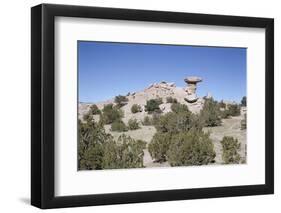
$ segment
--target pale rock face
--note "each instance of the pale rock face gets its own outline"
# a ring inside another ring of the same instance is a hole
[[[197,87],[197,83],[202,82],[202,78],[194,76],[190,77],[186,77],[188,78],[184,79],[187,84],[188,84],[185,90],[187,93],[186,99],[185,100],[190,103],[193,103],[197,101],[198,99],[196,92]]]
[[[197,95],[194,93],[188,93],[186,99],[187,102],[193,103],[197,101],[198,99]]]

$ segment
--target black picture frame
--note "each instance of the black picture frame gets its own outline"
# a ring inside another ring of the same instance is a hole
[[[51,208],[70,207],[113,204],[163,201],[176,200],[206,198],[213,198],[233,196],[244,196],[251,195],[270,194],[274,193],[274,20],[270,18],[245,17],[172,12],[107,8],[97,7],[75,6],[46,4],[42,4],[31,8],[31,115],[31,204],[42,209]],[[259,28],[264,28],[266,33],[265,64],[266,105],[265,116],[266,125],[265,132],[265,184],[259,185],[233,186],[207,188],[136,192],[103,194],[63,196],[57,197],[54,195],[55,183],[54,157],[55,107],[54,62],[55,58],[54,29],[54,21],[57,16],[109,19],[154,22],[228,26]]]

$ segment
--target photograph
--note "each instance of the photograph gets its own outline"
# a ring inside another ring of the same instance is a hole
[[[131,43],[95,41],[77,41],[78,101],[78,117],[77,126],[78,130],[77,159],[78,171],[85,170],[95,170],[164,167],[222,165],[247,164],[247,158],[247,48],[161,44]]]
[[[30,85],[28,98],[16,95],[9,95],[7,103],[19,103],[15,97],[21,97],[25,100],[30,100],[30,145],[27,154],[31,157],[29,169],[15,170],[18,174],[29,172],[30,182],[30,205],[43,209],[126,204],[154,202],[175,201],[201,199],[211,199],[246,196],[239,200],[248,204],[246,209],[250,210],[256,203],[257,195],[274,196],[274,137],[275,122],[274,101],[274,20],[272,10],[263,17],[249,4],[243,4],[245,8],[253,8],[245,13],[211,11],[208,5],[200,11],[189,4],[178,9],[172,7],[152,7],[151,3],[146,7],[108,5],[71,5],[42,3],[31,7],[29,29],[31,61],[29,60],[31,75],[27,75]],[[175,206],[166,210],[170,212],[177,208],[179,202],[173,202]],[[266,209],[275,205],[257,206],[257,209]],[[12,85],[16,85],[15,80],[22,82],[22,78],[13,78]],[[8,108],[19,105],[7,104]],[[231,204],[223,204],[227,209]],[[193,201],[187,204],[192,208]],[[7,141],[14,135],[10,133]],[[242,210],[234,208],[235,213]],[[198,209],[197,200],[194,209]],[[17,119],[9,119],[13,123]]]

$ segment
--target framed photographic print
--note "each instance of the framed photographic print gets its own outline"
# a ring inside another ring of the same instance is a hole
[[[261,18],[122,9],[94,7],[43,4],[31,8],[32,92],[31,189],[31,204],[40,208],[51,208],[162,201],[233,196],[272,194],[274,189],[274,20],[269,18]]]

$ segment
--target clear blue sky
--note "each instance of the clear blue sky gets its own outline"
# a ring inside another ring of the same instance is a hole
[[[180,87],[185,87],[186,84],[183,79],[188,76],[199,76],[203,78],[203,82],[199,83],[197,92],[199,96],[205,96],[209,91],[216,100],[227,100],[240,101],[242,97],[246,95],[246,48],[241,48],[205,47],[195,46],[144,44],[83,41],[78,41],[78,64],[79,86],[79,102],[97,102],[107,100],[119,94],[125,95],[129,92],[133,92],[142,90],[152,83],[161,81],[174,82]]]

